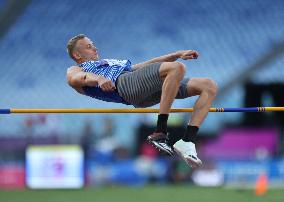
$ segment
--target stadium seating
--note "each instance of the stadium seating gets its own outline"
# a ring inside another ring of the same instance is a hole
[[[246,1],[223,0],[215,1],[210,0],[192,1],[177,0],[173,1],[167,0],[144,1],[132,0],[118,1],[98,0],[94,1],[82,0],[78,1],[62,0],[58,3],[53,3],[43,0],[32,1],[23,14],[0,42],[1,61],[0,76],[1,108],[95,108],[108,107],[115,108],[124,107],[123,105],[100,102],[77,94],[67,86],[65,75],[67,67],[73,64],[66,53],[66,43],[70,37],[83,32],[93,39],[100,52],[102,58],[115,58],[130,59],[135,63],[181,49],[194,49],[200,51],[200,58],[196,61],[184,61],[188,68],[187,77],[211,77],[217,82],[220,88],[224,87],[228,82],[278,43],[284,39],[284,23],[283,0],[276,0],[272,2],[268,0]],[[253,76],[256,82],[268,82],[283,81],[284,71],[283,67],[284,56]],[[215,114],[210,114],[203,127],[203,131],[216,131],[225,122],[238,122],[241,117],[241,113]],[[127,130],[118,130],[119,136],[127,141],[131,141],[131,136],[138,123],[139,115],[114,115],[117,125]],[[243,107],[243,91],[241,83],[213,105],[217,107]],[[60,132],[79,134],[86,116],[77,115],[75,116],[59,116],[61,123],[66,127],[59,127]],[[22,117],[0,117],[0,134],[19,132],[18,124],[22,121]],[[174,107],[191,107],[195,99],[175,101]],[[101,115],[90,115],[86,117],[94,120],[94,125],[99,126]],[[125,116],[131,117],[127,123],[123,122]]]

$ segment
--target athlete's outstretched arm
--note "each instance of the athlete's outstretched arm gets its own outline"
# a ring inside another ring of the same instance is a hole
[[[146,65],[151,64],[157,62],[173,62],[180,58],[186,60],[193,59],[197,59],[198,55],[199,55],[197,51],[193,50],[181,50],[169,54],[154,58],[150,60],[140,63],[133,65],[132,68],[134,71],[138,69],[142,68]]]
[[[79,93],[84,94],[82,88],[84,86],[98,86],[104,91],[113,91],[115,88],[115,86],[111,80],[109,80],[102,76],[97,75],[93,73],[88,72],[84,72],[81,68],[76,66],[71,66],[73,67],[68,68],[67,73],[67,80],[69,85],[79,92]]]

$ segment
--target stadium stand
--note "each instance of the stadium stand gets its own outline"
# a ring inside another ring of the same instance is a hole
[[[102,58],[122,58],[131,59],[135,63],[157,56],[180,49],[194,49],[200,51],[200,58],[196,61],[185,61],[188,68],[187,76],[194,77],[212,77],[218,84],[221,90],[230,80],[256,60],[283,40],[284,32],[283,21],[284,17],[282,0],[271,1],[267,0],[248,1],[220,0],[185,1],[181,0],[171,1],[158,0],[154,1],[140,1],[136,0],[114,1],[97,0],[93,1],[82,0],[78,1],[63,0],[58,3],[52,3],[42,0],[32,1],[32,2],[1,40],[0,47],[1,56],[0,80],[1,108],[93,108],[110,107],[114,108],[125,107],[119,104],[103,103],[77,94],[67,86],[65,76],[66,68],[73,64],[66,53],[66,43],[71,36],[80,33],[85,33],[93,39],[99,49]],[[277,81],[282,82],[284,74],[283,64],[284,56],[251,76],[255,82],[268,83]],[[239,83],[220,99],[215,102],[213,106],[234,107],[242,107],[244,98],[243,84]],[[229,113],[220,115],[210,114],[202,129],[204,131],[217,131],[222,124],[229,122],[240,122],[242,113]],[[59,119],[65,127],[59,127],[60,132],[67,133],[79,133],[86,115],[66,116],[59,115]],[[126,141],[133,133],[140,115],[114,115],[117,125],[127,128],[127,132],[119,131]],[[14,133],[20,130],[18,124],[24,118],[19,116],[0,118],[0,134]],[[174,107],[191,107],[195,99],[175,101]],[[94,125],[99,124],[98,118],[104,115],[88,115],[87,117],[94,120]],[[131,117],[131,123],[123,124],[122,120],[124,116]],[[4,0],[0,0],[0,6],[3,5]]]

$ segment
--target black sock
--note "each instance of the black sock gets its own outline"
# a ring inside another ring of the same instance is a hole
[[[196,143],[196,139],[197,133],[199,129],[199,127],[195,126],[188,125],[186,129],[186,131],[182,139],[183,141],[188,142],[193,142],[194,144]]]
[[[167,122],[169,114],[159,114],[158,117],[157,123],[157,127],[155,132],[158,132],[167,133]]]
[[[176,142],[182,138],[183,137],[179,137],[183,135],[181,134],[172,134],[170,133],[167,135],[168,139],[167,144],[172,147]]]

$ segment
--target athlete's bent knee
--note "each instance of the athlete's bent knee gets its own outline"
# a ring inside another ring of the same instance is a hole
[[[174,63],[173,61],[173,70],[179,75],[183,77],[186,71],[186,68],[184,64],[180,62],[175,61]]]
[[[181,73],[183,73],[184,74],[186,70],[186,68],[184,64],[180,62],[176,61],[174,62],[173,62],[175,69]]]
[[[204,82],[206,83],[204,83],[206,87],[206,91],[211,95],[215,97],[217,93],[218,89],[218,87],[215,81],[211,79],[207,78],[206,78]]]
[[[183,63],[175,61],[176,62],[168,62],[162,63],[162,65],[159,71],[161,76],[164,78],[169,74],[174,74],[177,78],[182,79],[184,77],[186,69],[185,71],[185,65]]]

